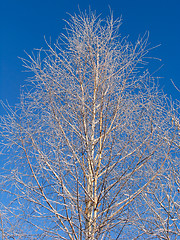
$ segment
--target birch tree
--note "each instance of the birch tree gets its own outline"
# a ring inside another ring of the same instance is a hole
[[[177,239],[180,233],[179,228],[179,183],[179,130],[178,123],[179,115],[178,104],[173,104],[158,87],[155,78],[147,71],[147,61],[146,57],[149,51],[147,44],[148,36],[139,37],[135,44],[130,43],[127,38],[121,37],[119,28],[122,20],[114,20],[112,15],[106,19],[102,19],[91,12],[72,16],[66,23],[66,34],[61,36],[54,45],[47,43],[47,50],[42,49],[35,51],[33,55],[28,55],[28,59],[23,59],[24,66],[32,73],[27,86],[22,92],[19,104],[13,109],[6,105],[7,115],[1,118],[2,156],[4,167],[1,173],[1,187],[3,199],[1,209],[1,225],[2,239],[63,239],[78,240],[130,239]],[[173,224],[173,238],[168,234]],[[167,220],[163,211],[167,214]]]

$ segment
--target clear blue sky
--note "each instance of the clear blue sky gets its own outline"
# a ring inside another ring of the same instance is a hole
[[[164,65],[156,75],[164,78],[160,79],[160,84],[168,95],[172,95],[174,99],[180,99],[180,94],[172,85],[170,79],[172,78],[175,84],[180,88],[180,0],[90,0],[16,0],[1,0],[0,9],[0,31],[1,35],[0,40],[0,99],[4,101],[7,99],[11,105],[17,104],[20,91],[20,86],[24,85],[26,77],[29,75],[23,72],[22,62],[17,57],[26,57],[24,50],[30,53],[35,48],[45,47],[44,37],[45,35],[47,40],[51,37],[53,43],[63,30],[64,24],[63,20],[68,18],[67,12],[72,14],[78,11],[78,4],[82,11],[91,7],[92,10],[96,10],[98,14],[102,13],[102,17],[108,16],[110,5],[115,17],[123,16],[123,24],[121,28],[122,36],[129,35],[129,40],[133,42],[136,40],[139,34],[143,34],[148,30],[150,33],[149,41],[153,47],[159,44],[162,46],[152,51],[150,55],[153,57],[161,58],[162,62],[154,61],[151,70],[154,71],[162,65]],[[0,114],[3,112],[0,106]]]

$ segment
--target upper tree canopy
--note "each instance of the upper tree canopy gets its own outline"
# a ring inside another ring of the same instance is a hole
[[[10,195],[9,203],[2,207],[1,220],[2,239],[103,239],[177,239],[180,234],[179,225],[179,200],[178,196],[179,180],[179,132],[180,128],[178,108],[158,89],[156,81],[146,68],[145,56],[148,52],[146,35],[138,39],[135,44],[131,44],[127,38],[122,38],[119,31],[121,20],[114,20],[112,15],[106,19],[102,19],[92,12],[82,14],[72,16],[67,24],[67,33],[58,39],[53,46],[47,43],[48,49],[39,51],[27,60],[23,60],[25,67],[32,72],[34,76],[30,79],[31,85],[22,93],[20,104],[13,110],[9,109],[7,116],[1,118],[1,131],[5,156],[5,166],[1,177],[2,189]]]

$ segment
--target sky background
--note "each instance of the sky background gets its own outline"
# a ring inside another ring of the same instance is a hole
[[[67,13],[73,14],[78,12],[78,5],[81,10],[89,9],[89,6],[104,18],[109,14],[109,5],[116,19],[122,15],[123,23],[120,29],[122,37],[128,35],[131,42],[135,42],[139,35],[143,35],[146,31],[150,31],[149,42],[152,47],[161,44],[161,46],[151,51],[149,56],[162,59],[162,61],[151,60],[149,68],[151,72],[155,71],[162,66],[162,67],[154,76],[160,76],[160,86],[168,96],[172,96],[173,99],[180,99],[180,94],[173,86],[170,80],[171,78],[179,89],[180,87],[180,45],[179,41],[180,37],[180,0],[103,0],[22,0],[1,0],[0,7],[0,96],[0,100],[7,101],[12,106],[19,102],[20,86],[25,85],[25,81],[30,74],[23,72],[25,70],[22,66],[22,62],[18,57],[26,58],[25,51],[31,54],[34,48],[46,48],[44,36],[54,42],[57,38],[64,30],[65,22],[62,20],[70,18]],[[0,114],[4,113],[2,106],[0,106]]]

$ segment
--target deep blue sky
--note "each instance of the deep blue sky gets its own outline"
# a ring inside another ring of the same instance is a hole
[[[159,72],[154,75],[163,77],[160,81],[160,85],[168,95],[172,95],[174,99],[180,99],[180,94],[172,85],[170,79],[172,78],[175,84],[180,88],[180,11],[180,0],[90,0],[16,0],[2,0],[0,6],[0,95],[0,99],[4,101],[7,99],[11,106],[17,103],[20,91],[20,86],[24,85],[24,81],[29,74],[23,72],[22,62],[17,57],[26,57],[24,50],[30,53],[35,48],[45,47],[44,35],[48,41],[51,36],[52,42],[54,42],[58,36],[63,30],[64,24],[63,19],[68,19],[67,12],[72,14],[78,11],[78,4],[82,11],[91,7],[92,10],[96,10],[98,14],[102,13],[102,17],[108,16],[110,5],[115,17],[123,16],[123,24],[121,28],[122,36],[129,35],[129,40],[133,42],[138,38],[139,34],[143,35],[148,30],[150,33],[149,41],[153,47],[160,44],[162,46],[152,51],[150,55],[153,57],[162,58],[161,62],[153,61],[152,72],[162,65],[164,65]],[[0,107],[0,113],[2,113],[2,107]]]

